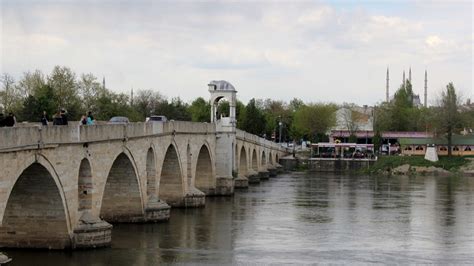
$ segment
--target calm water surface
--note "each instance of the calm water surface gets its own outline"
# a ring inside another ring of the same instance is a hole
[[[206,198],[206,207],[201,209],[173,209],[169,223],[153,224],[123,224],[114,226],[112,247],[107,249],[67,252],[8,250],[8,254],[14,259],[12,265],[155,265],[161,263],[200,264],[273,264],[284,263],[305,264],[318,263],[353,264],[380,263],[403,264],[409,263],[474,264],[474,178],[408,177],[376,177],[314,174],[286,174],[238,192],[232,197]]]

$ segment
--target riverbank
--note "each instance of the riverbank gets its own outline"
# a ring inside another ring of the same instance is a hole
[[[372,165],[368,168],[364,170],[364,173],[373,174],[383,174],[406,175],[429,175],[448,176],[453,175],[474,176],[474,158],[470,157],[440,157],[438,162],[433,162],[426,160],[421,156],[382,156],[378,158],[377,162]]]

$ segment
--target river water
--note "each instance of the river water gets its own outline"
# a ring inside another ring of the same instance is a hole
[[[175,263],[184,264],[301,264],[324,263],[347,264],[388,263],[394,264],[421,263],[452,264],[474,264],[474,178],[416,177],[383,177],[293,173],[279,176],[252,186],[247,190],[237,191],[234,197],[206,198],[206,208],[196,209],[172,209],[170,222],[157,224],[122,224],[114,226],[112,248],[67,252],[50,251],[8,250],[8,255],[13,258],[13,265],[151,265]]]

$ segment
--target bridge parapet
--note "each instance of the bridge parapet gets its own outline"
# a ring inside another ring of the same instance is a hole
[[[265,147],[270,148],[284,152],[288,151],[287,150],[286,148],[282,147],[277,143],[270,141],[256,135],[252,134],[249,133],[242,130],[237,129],[236,132],[236,138],[243,141],[249,142]]]
[[[208,123],[202,123],[178,121],[171,121],[163,123],[132,123],[124,125],[120,124],[81,126],[80,125],[58,126],[36,126],[38,125],[7,128],[0,128],[0,152],[15,149],[23,149],[43,147],[45,145],[52,145],[78,143],[84,143],[142,137],[171,134],[211,134],[215,133],[215,125]]]

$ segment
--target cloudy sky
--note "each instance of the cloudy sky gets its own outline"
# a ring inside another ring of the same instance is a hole
[[[118,92],[128,92],[132,89],[156,89],[169,98],[178,96],[187,101],[200,96],[208,98],[207,85],[210,80],[228,80],[237,88],[239,99],[246,102],[252,97],[288,100],[295,97],[308,101],[367,104],[374,104],[385,99],[386,67],[390,67],[390,81],[391,95],[402,82],[402,71],[411,68],[414,92],[422,94],[424,70],[428,69],[429,103],[451,80],[466,98],[473,98],[473,4],[469,1],[369,1],[357,3],[352,1],[144,1],[0,0],[1,16],[0,44],[1,48],[0,72],[6,72],[19,79],[23,72],[39,69],[48,74],[55,65],[69,66],[77,73],[92,73],[101,79],[105,76],[107,87]]]

